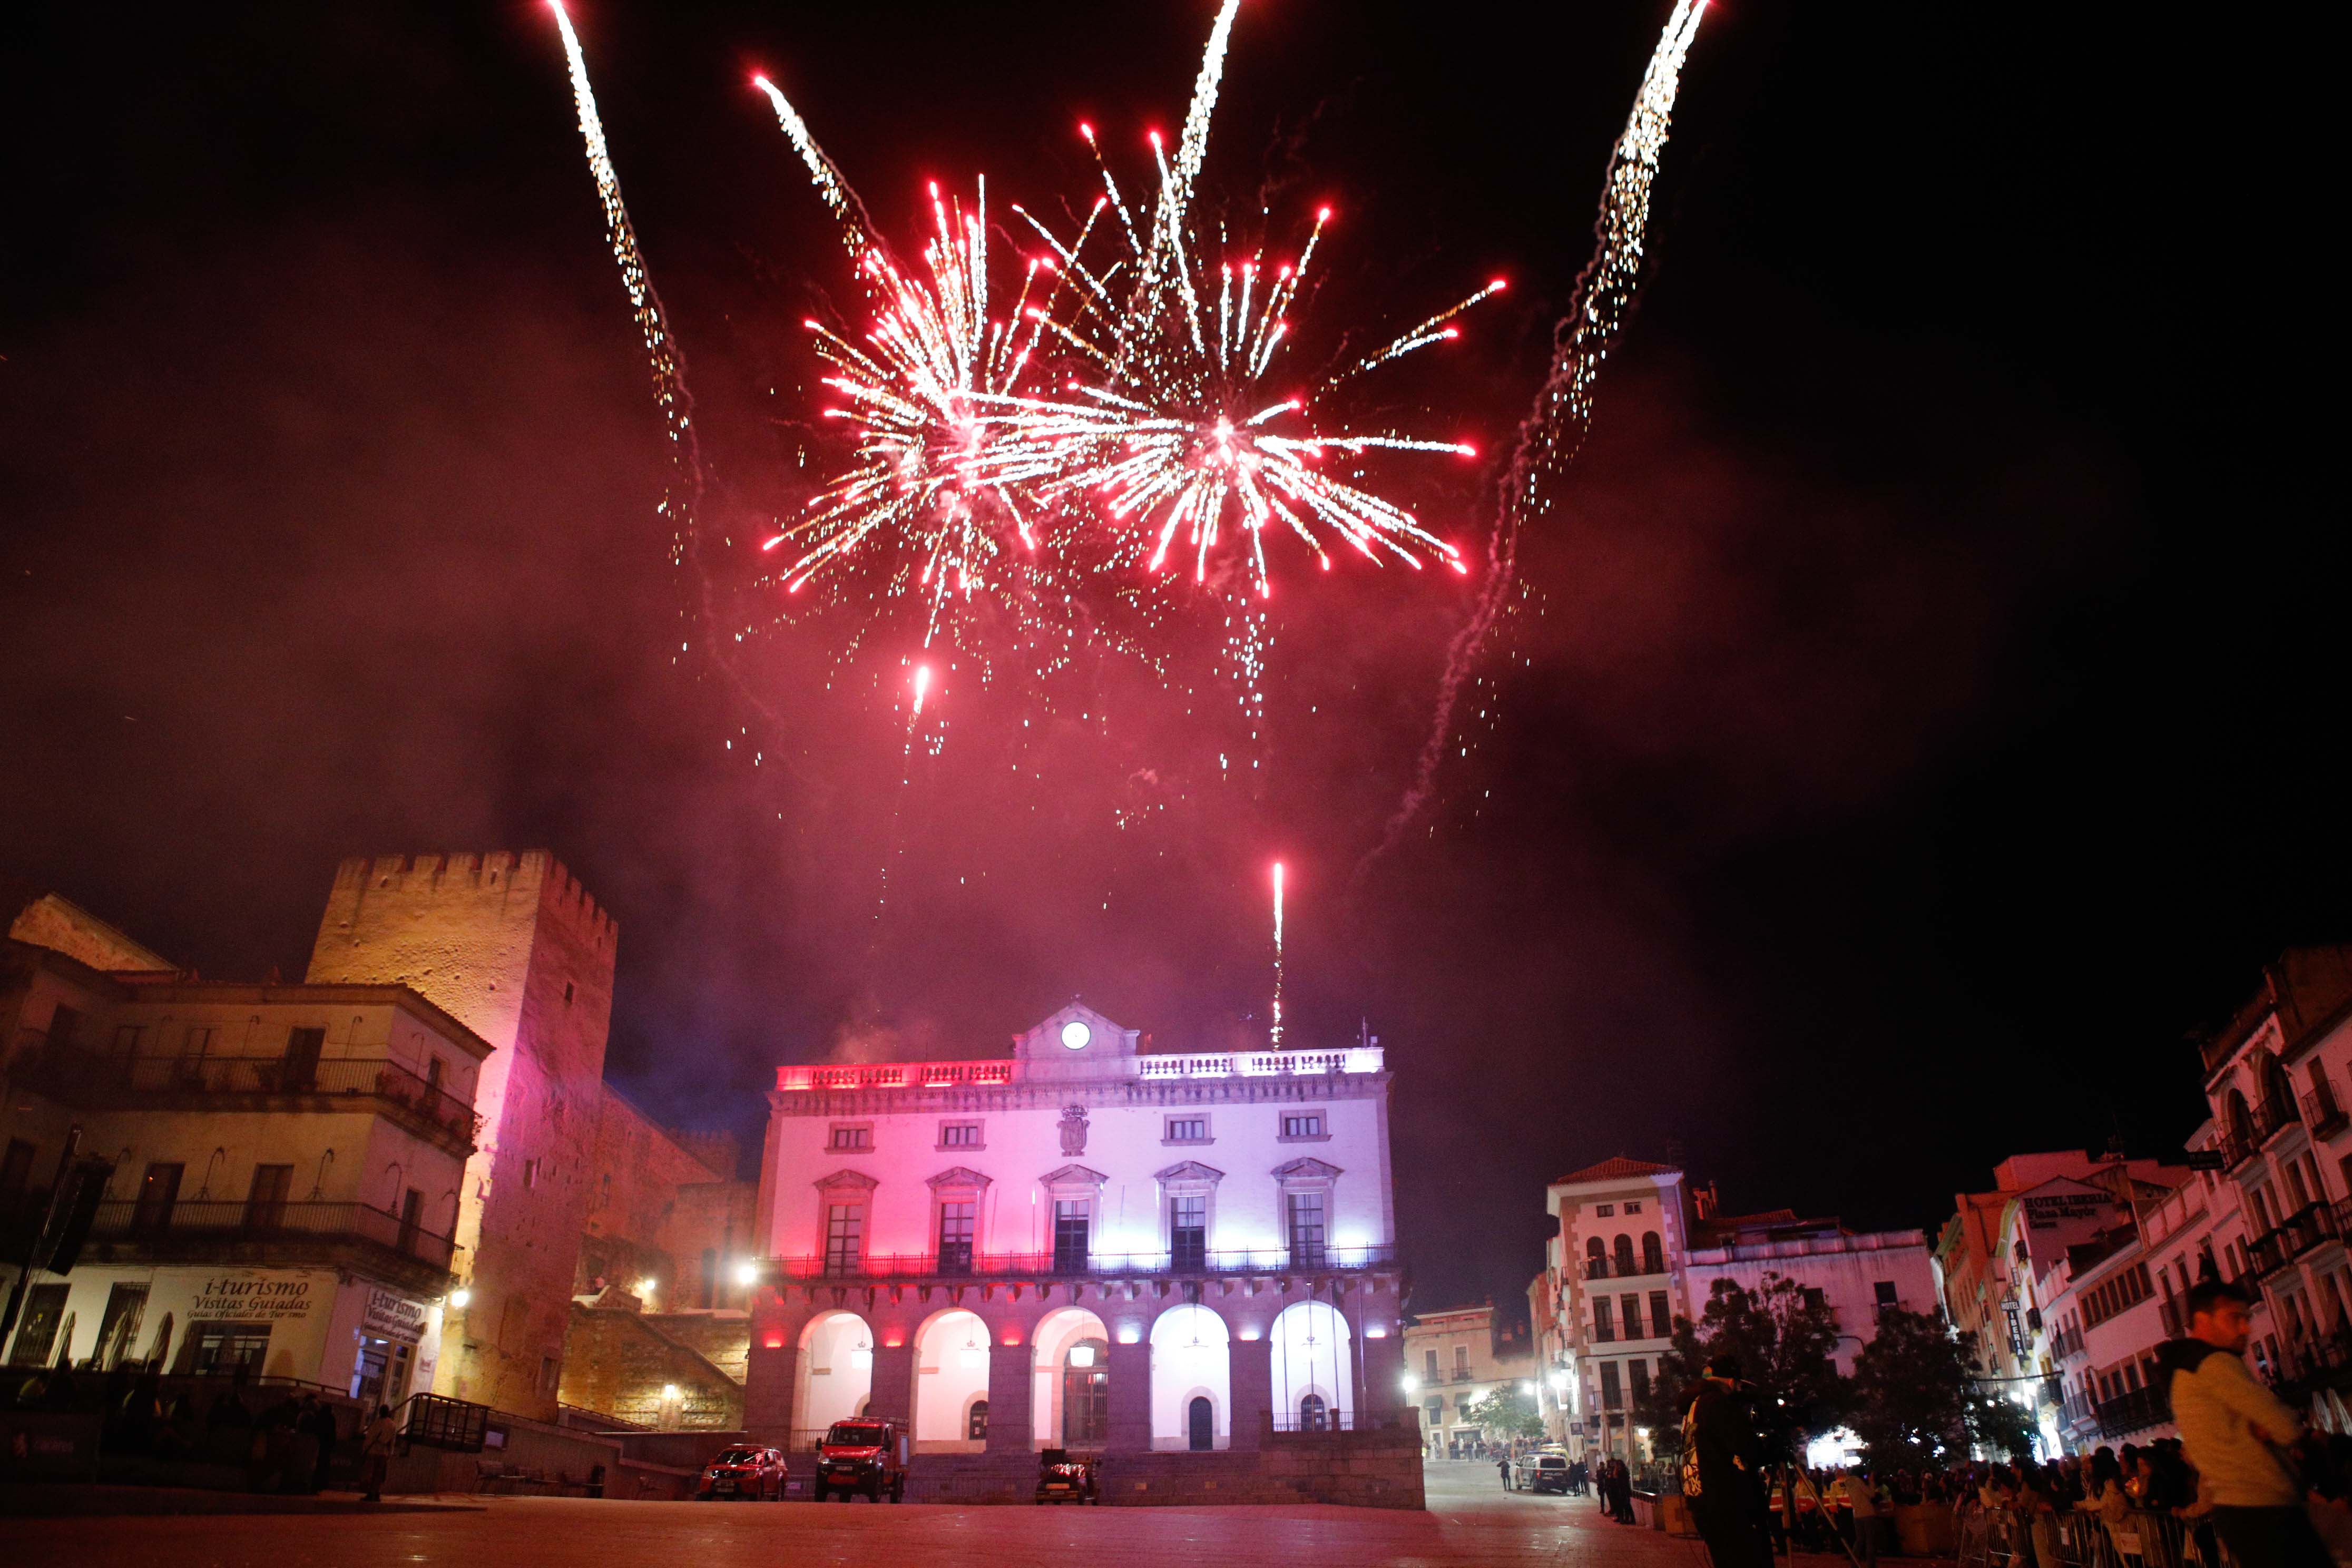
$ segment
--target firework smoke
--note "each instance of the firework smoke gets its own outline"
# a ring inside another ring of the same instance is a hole
[[[1650,59],[1626,126],[1613,148],[1605,180],[1593,257],[1579,279],[1569,313],[1555,328],[1555,350],[1547,380],[1521,426],[1512,458],[1498,487],[1498,515],[1488,550],[1488,568],[1468,619],[1452,641],[1431,730],[1418,758],[1415,777],[1377,846],[1359,863],[1354,879],[1359,885],[1373,863],[1393,847],[1429,800],[1449,742],[1461,688],[1515,584],[1519,534],[1528,522],[1549,512],[1553,500],[1546,486],[1572,462],[1591,429],[1594,388],[1602,365],[1631,320],[1641,279],[1652,187],[1667,138],[1683,67],[1707,0],[1677,0]]]

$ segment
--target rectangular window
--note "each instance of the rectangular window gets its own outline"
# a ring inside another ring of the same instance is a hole
[[[1171,1117],[1166,1120],[1163,1143],[1204,1143],[1210,1142],[1207,1119],[1203,1117]]]
[[[1883,1308],[1898,1305],[1897,1286],[1893,1280],[1878,1280],[1874,1282],[1874,1303]]]
[[[15,1219],[14,1210],[23,1202],[29,1185],[35,1146],[25,1139],[10,1138],[4,1154],[0,1154],[0,1226],[5,1226]]]
[[[170,1226],[184,1169],[183,1164],[176,1163],[155,1163],[147,1166],[135,1204],[132,1223],[134,1230],[144,1233],[164,1230]]]
[[[1601,1368],[1601,1401],[1604,1409],[1613,1411],[1622,1408],[1622,1400],[1618,1363],[1603,1363]]]
[[[829,1148],[835,1151],[865,1151],[873,1148],[873,1131],[870,1124],[835,1125],[831,1130]]]
[[[1595,1214],[1597,1217],[1613,1217],[1615,1213],[1615,1207],[1613,1204],[1601,1204],[1595,1206]]]
[[[1291,1139],[1320,1138],[1325,1136],[1323,1114],[1319,1113],[1284,1114],[1281,1120],[1282,1137]]]
[[[92,1352],[100,1369],[111,1371],[134,1352],[135,1342],[151,1287],[145,1282],[129,1283],[118,1281],[112,1285],[100,1323],[98,1340]]]
[[[1623,1211],[1626,1215],[1639,1215],[1642,1211],[1642,1203],[1638,1200],[1626,1202],[1623,1206]],[[1642,1363],[1634,1362],[1633,1366],[1639,1367]]]
[[[1054,1267],[1057,1273],[1081,1273],[1087,1268],[1089,1254],[1090,1201],[1086,1199],[1057,1199],[1055,1204]]]
[[[250,1184],[243,1221],[247,1231],[274,1232],[282,1226],[293,1171],[291,1164],[256,1165]]]
[[[1651,1291],[1648,1297],[1651,1330],[1654,1337],[1667,1337],[1672,1331],[1671,1310],[1668,1295],[1666,1291]]]
[[[1630,1362],[1628,1368],[1633,1403],[1637,1406],[1646,1400],[1649,1393],[1649,1369],[1647,1362],[1642,1359],[1636,1359]]]
[[[49,1364],[70,1288],[67,1283],[33,1285],[27,1293],[23,1314],[10,1357],[11,1366],[42,1366]]]
[[[1179,1194],[1171,1199],[1171,1268],[1181,1271],[1197,1271],[1206,1268],[1207,1198],[1205,1194]]]
[[[1594,1339],[1598,1342],[1612,1342],[1615,1338],[1612,1312],[1612,1303],[1608,1297],[1595,1296],[1592,1301]]]
[[[834,1204],[827,1206],[824,1267],[826,1274],[842,1275],[856,1273],[860,1264],[862,1250],[863,1205],[850,1204]]]
[[[1637,1294],[1628,1293],[1621,1298],[1625,1338],[1636,1341],[1643,1337],[1642,1317],[1642,1298]]]
[[[1424,1381],[1434,1383],[1440,1375],[1438,1352],[1434,1348],[1424,1350]],[[1433,1401],[1433,1404],[1442,1405],[1442,1401]]]
[[[972,1266],[977,1205],[976,1200],[942,1202],[940,1210],[939,1266],[943,1273],[967,1273]]]
[[[1456,1344],[1454,1348],[1454,1373],[1455,1381],[1466,1381],[1470,1376],[1469,1350],[1465,1344]]]
[[[982,1124],[975,1121],[941,1123],[940,1147],[946,1149],[959,1149],[976,1150],[982,1148]]]
[[[265,1361],[272,1327],[267,1323],[224,1323],[205,1322],[192,1325],[193,1356],[192,1371],[198,1373],[227,1373],[240,1366],[258,1370]]]
[[[317,1068],[322,1052],[326,1030],[320,1026],[291,1029],[282,1063],[280,1087],[286,1092],[304,1092],[316,1089]]]
[[[1293,1267],[1320,1267],[1325,1259],[1325,1195],[1319,1192],[1289,1194],[1286,1204],[1289,1237],[1290,1260]]]

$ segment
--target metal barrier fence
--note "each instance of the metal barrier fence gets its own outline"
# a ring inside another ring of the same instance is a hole
[[[1956,1521],[1958,1568],[2236,1568],[2210,1529],[2189,1526],[2168,1512],[2132,1510],[2122,1524],[2110,1526],[2096,1513],[2071,1510],[2035,1515],[2007,1510],[1970,1510]]]

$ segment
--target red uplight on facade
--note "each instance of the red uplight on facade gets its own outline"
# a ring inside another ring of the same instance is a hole
[[[903,1337],[886,1339],[884,1342],[886,1348],[900,1348],[904,1342]]]
[[[784,1338],[780,1332],[770,1332],[764,1339],[764,1347],[770,1349],[782,1349],[784,1345]]]

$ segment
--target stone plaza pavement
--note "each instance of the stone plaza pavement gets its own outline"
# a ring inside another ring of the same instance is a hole
[[[959,1507],[944,1505],[646,1503],[522,1498],[481,1499],[479,1507],[369,1515],[196,1515],[102,1519],[16,1519],[5,1521],[13,1563],[69,1562],[79,1568],[402,1568],[419,1563],[485,1568],[591,1563],[602,1568],[994,1568],[1051,1563],[1101,1563],[1112,1568],[1293,1568],[1302,1563],[1432,1568],[1448,1564],[1572,1565],[1576,1568],[1708,1568],[1699,1544],[1600,1520],[1592,1499],[1505,1493],[1491,1465],[1431,1464],[1426,1513],[1318,1505],[1213,1508]]]

